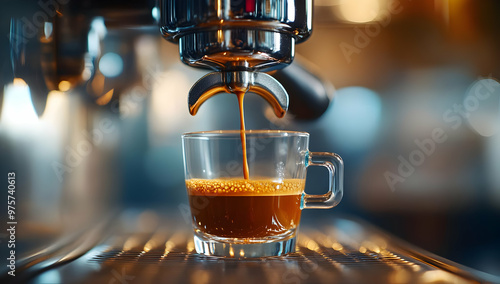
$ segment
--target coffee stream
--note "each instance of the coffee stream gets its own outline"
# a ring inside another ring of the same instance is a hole
[[[235,92],[236,96],[237,96],[239,105],[240,123],[240,137],[242,146],[243,160],[243,171],[244,179],[247,180],[249,179],[249,170],[247,158],[246,137],[245,128],[243,103],[245,92]]]
[[[243,103],[245,92],[234,92],[238,99],[240,119],[240,134],[243,156],[243,171],[244,179],[239,178],[227,179],[190,179],[186,181],[193,222],[197,232],[214,235],[219,237],[244,239],[249,238],[262,238],[278,236],[285,234],[293,234],[300,221],[300,213],[301,193],[305,185],[305,179],[286,179],[277,181],[270,179],[249,179],[249,170],[247,158],[247,153]],[[204,206],[200,207],[195,205],[203,202]],[[212,197],[207,200],[207,196]]]

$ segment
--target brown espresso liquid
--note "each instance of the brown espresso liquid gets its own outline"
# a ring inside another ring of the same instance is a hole
[[[300,221],[301,208],[300,210],[301,194],[305,185],[305,180],[297,179],[288,179],[278,182],[268,179],[254,179],[250,180],[240,179],[219,179],[215,180],[191,179],[186,181],[193,222],[196,229],[204,233],[229,238],[259,238],[276,236],[284,234],[297,227]]]
[[[243,160],[243,171],[244,179],[247,180],[249,179],[249,170],[247,158],[246,139],[245,128],[243,103],[245,92],[234,92],[237,96],[239,105],[240,123],[240,137],[242,146]]]

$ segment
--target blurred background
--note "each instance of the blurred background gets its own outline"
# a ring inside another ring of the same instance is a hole
[[[334,210],[305,210],[302,223],[344,214],[366,220],[411,243],[451,260],[493,274],[500,275],[500,85],[500,2],[493,0],[315,0],[314,5],[313,34],[308,41],[296,46],[296,62],[307,66],[334,86],[333,98],[326,112],[317,119],[302,119],[291,114],[277,120],[262,97],[246,95],[245,109],[247,129],[281,129],[306,131],[311,134],[310,150],[336,152],[345,159],[345,200]],[[188,90],[207,71],[184,66],[179,59],[178,46],[162,39],[157,24],[159,12],[154,1],[76,1],[69,0],[25,1],[6,0],[0,13],[0,173],[5,181],[9,171],[16,171],[19,254],[41,245],[48,245],[60,236],[121,210],[149,210],[163,216],[177,216],[186,202],[180,134],[184,132],[238,128],[237,98],[233,95],[221,94],[206,102],[195,117],[189,115],[186,103]],[[308,173],[307,192],[318,193],[326,190],[327,181],[321,169],[312,168]],[[6,220],[6,202],[0,202],[2,220]],[[9,235],[2,233],[2,244]]]

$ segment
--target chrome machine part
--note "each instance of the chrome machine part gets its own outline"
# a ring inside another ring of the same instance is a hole
[[[222,92],[250,92],[258,94],[271,104],[277,117],[283,117],[288,109],[288,96],[284,88],[278,81],[268,74],[258,72],[240,71],[233,71],[229,72],[216,72],[210,73],[203,77],[194,84],[189,93],[188,102],[189,110],[192,115],[196,114],[199,108],[206,100],[215,95]]]
[[[228,70],[239,70],[264,71],[283,68],[293,60],[295,42],[299,43],[308,38],[312,31],[312,0],[278,0],[274,1],[260,0],[226,1],[219,0],[199,1],[185,1],[163,0],[160,2],[161,16],[160,22],[162,35],[170,41],[179,43],[179,51],[182,61],[188,65],[214,69],[219,71]]]
[[[196,114],[191,109],[197,105],[195,100],[202,98],[201,103],[216,93],[223,92],[233,92],[235,86],[246,90],[247,78],[263,78],[258,85],[254,85],[250,82],[248,89],[261,95],[274,106],[281,105],[279,117],[283,116],[288,106],[288,96],[279,82],[266,76],[254,75],[233,72],[258,72],[269,71],[283,68],[293,61],[295,44],[305,40],[310,36],[312,29],[312,0],[279,0],[275,1],[261,0],[227,1],[217,0],[201,1],[185,1],[161,0],[160,5],[161,16],[160,21],[162,35],[168,40],[179,44],[179,52],[181,60],[189,66],[213,69],[231,75],[211,75],[206,79],[201,80],[191,89],[189,102],[191,113]],[[284,92],[286,99],[279,102],[276,95],[269,94],[274,91]],[[230,80],[225,80],[223,76],[231,76],[237,74]],[[209,92],[209,94],[200,93],[200,90]],[[223,86],[216,85],[231,82]],[[197,87],[200,83],[204,88]],[[286,101],[286,105],[281,104]]]
[[[89,0],[87,1],[37,1],[12,2],[10,7],[11,13],[9,36],[10,50],[10,58],[14,77],[23,79],[29,86],[35,110],[39,116],[44,113],[48,92],[54,90],[70,90],[86,84],[93,74],[99,57],[95,50],[100,50],[99,41],[94,39],[103,35],[91,34],[93,20],[100,18],[104,27],[112,28],[153,26],[155,22],[151,12],[155,6],[155,0],[136,1],[132,0],[113,0],[107,1]],[[69,88],[60,88],[59,84],[64,81],[69,84]],[[84,70],[88,71],[92,74],[88,74]]]

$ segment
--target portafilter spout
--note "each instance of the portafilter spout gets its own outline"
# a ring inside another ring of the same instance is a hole
[[[196,82],[189,91],[188,100],[189,111],[191,115],[195,115],[200,107],[206,100],[219,93],[251,92],[261,96],[272,106],[277,117],[281,118],[285,115],[288,108],[289,101],[287,92],[279,82],[271,76],[265,73],[245,71],[227,71],[225,72],[213,72],[206,75]]]

